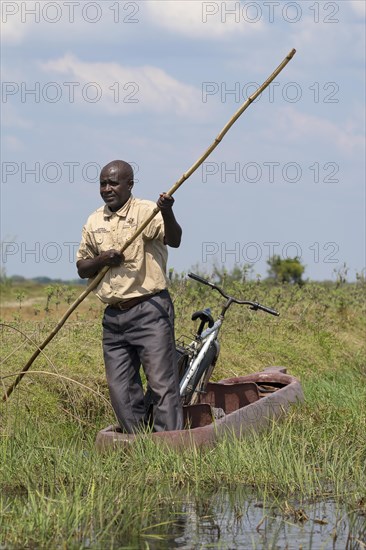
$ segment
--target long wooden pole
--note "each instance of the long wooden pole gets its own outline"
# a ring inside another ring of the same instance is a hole
[[[171,188],[166,194],[173,195],[177,190],[199,167],[218,145],[226,134],[236,121],[253,102],[269,85],[278,75],[294,56],[297,51],[293,48],[281,63],[267,79],[240,107],[217,136],[213,142],[204,153],[181,177]],[[8,388],[3,396],[3,401],[7,400],[37,357],[58,332],[71,314],[92,290],[96,288],[110,268],[106,265],[88,285],[78,298],[73,302],[52,331],[42,343],[38,347],[17,377],[12,385]],[[123,253],[130,245],[143,231],[160,210],[157,206],[136,231],[124,244],[120,252]]]

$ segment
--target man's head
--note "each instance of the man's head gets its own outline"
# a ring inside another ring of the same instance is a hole
[[[109,163],[101,170],[100,177],[100,194],[104,201],[113,212],[118,210],[127,202],[131,195],[131,190],[134,183],[132,167],[127,162],[120,160],[116,160]]]

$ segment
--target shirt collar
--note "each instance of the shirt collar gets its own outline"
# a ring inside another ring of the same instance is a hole
[[[117,211],[115,212],[111,211],[107,204],[104,207],[104,211],[103,213],[105,218],[109,218],[113,216],[115,214],[121,217],[126,217],[127,215],[133,199],[133,196],[131,195],[127,202]]]

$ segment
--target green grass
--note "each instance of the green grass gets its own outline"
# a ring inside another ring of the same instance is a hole
[[[0,437],[0,544],[8,548],[145,548],[174,532],[185,500],[192,498],[204,501],[219,488],[242,487],[256,493],[259,499],[275,501],[285,514],[288,503],[332,499],[362,513],[366,512],[365,434],[366,416],[364,290],[361,284],[330,285],[308,284],[301,288],[285,285],[279,287],[253,283],[234,284],[228,290],[239,297],[257,300],[282,312],[279,318],[233,306],[228,313],[221,335],[222,351],[213,379],[253,372],[271,364],[286,365],[290,373],[301,378],[306,402],[293,407],[285,419],[264,432],[239,441],[228,438],[209,450],[177,452],[156,446],[149,440],[140,442],[128,451],[102,455],[95,452],[94,442],[97,431],[113,421],[104,375],[101,347],[101,310],[98,304],[85,305],[76,318],[72,317],[31,369],[39,372],[25,377],[6,405],[1,404]],[[4,361],[1,366],[2,377],[18,372],[34,349],[21,333],[39,342],[48,334],[58,317],[55,307],[42,315],[20,309],[19,304],[3,308],[1,320],[14,328],[3,327],[1,334]],[[222,298],[194,283],[178,282],[172,289],[177,318],[176,333],[190,336],[193,328],[190,316],[194,310],[210,305],[217,316]],[[37,288],[42,310],[46,298],[45,289]],[[2,384],[8,386],[13,378],[2,378]]]

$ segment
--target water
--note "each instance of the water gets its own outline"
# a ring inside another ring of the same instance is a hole
[[[172,499],[170,491],[164,499],[163,487],[155,502],[139,519],[138,514],[139,503],[136,503],[136,522],[133,527],[126,523],[122,502],[120,515],[116,514],[112,529],[110,519],[105,523],[110,527],[105,531],[98,529],[91,537],[90,530],[83,537],[81,524],[73,546],[72,542],[66,546],[71,549],[108,550],[202,550],[206,549],[229,550],[366,550],[366,512],[365,503],[351,507],[328,498],[317,502],[276,499],[259,500],[257,495],[244,487],[237,487],[230,490],[225,489],[204,494],[188,494],[182,490]],[[10,550],[11,546],[3,545],[0,533],[0,549]],[[21,493],[18,498],[24,499],[25,508],[28,496]],[[132,494],[128,505],[134,507]],[[58,549],[64,548],[63,544],[54,546]],[[9,505],[15,494],[9,496]]]
[[[260,502],[242,488],[231,492],[221,491],[205,499],[199,498],[175,503],[170,508],[170,524],[165,525],[165,535],[161,533],[162,528],[145,529],[138,547],[143,548],[143,541],[148,544],[147,548],[161,550],[166,548],[173,549],[190,550],[211,548],[217,550],[253,549],[294,550],[362,550],[366,548],[366,522],[365,511],[360,508],[352,510],[331,500],[313,503],[279,502]]]

